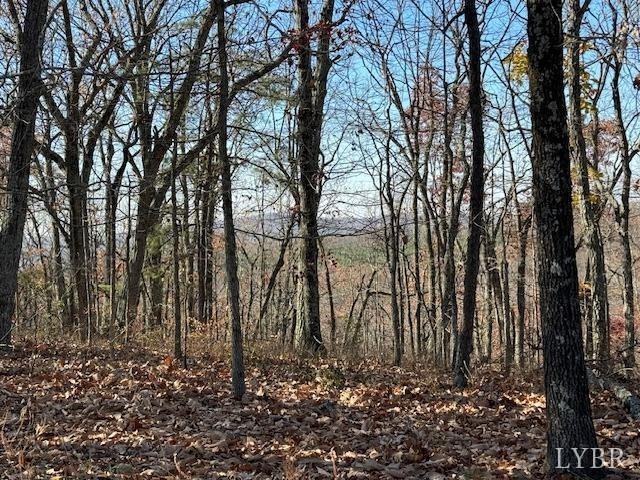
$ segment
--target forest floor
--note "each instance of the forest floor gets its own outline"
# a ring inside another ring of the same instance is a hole
[[[230,398],[228,363],[220,358],[200,358],[185,370],[170,358],[148,350],[79,349],[73,346],[23,345],[0,357],[0,478],[112,478],[363,479],[543,479],[545,436],[544,400],[538,372],[510,377],[486,370],[476,373],[474,387],[464,392],[450,390],[448,376],[423,366],[395,368],[369,361],[358,364],[338,364],[328,360],[312,362],[287,358],[249,358],[247,372],[248,393],[241,403]],[[640,422],[633,422],[607,393],[594,393],[594,415],[601,447],[623,449],[625,468],[628,472],[640,471]]]

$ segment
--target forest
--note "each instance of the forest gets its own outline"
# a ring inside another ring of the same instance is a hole
[[[0,0],[0,478],[389,479],[640,479],[640,349],[637,277],[640,269],[640,6],[635,0]]]

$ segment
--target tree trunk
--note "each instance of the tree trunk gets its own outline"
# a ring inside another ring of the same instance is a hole
[[[591,258],[588,257],[586,262],[584,278],[584,281],[579,291],[582,308],[581,314],[582,312],[583,323],[585,326],[585,350],[586,358],[593,358],[594,350],[593,319],[592,291],[591,284]]]
[[[623,279],[624,283],[623,296],[625,324],[625,343],[624,360],[626,368],[632,368],[636,365],[635,351],[636,347],[635,322],[635,306],[633,268],[633,261],[630,236],[629,232],[630,208],[629,202],[630,198],[632,173],[631,166],[632,157],[623,116],[619,85],[624,56],[620,59],[620,53],[616,51],[613,56],[614,74],[611,85],[617,128],[621,143],[620,149],[623,172],[622,177],[622,190],[620,202],[620,208],[616,209],[615,215],[623,251]],[[614,20],[617,24],[617,12],[612,5]]]
[[[71,238],[70,251],[70,257],[73,274],[73,283],[76,293],[77,305],[75,322],[79,332],[81,341],[87,341],[89,333],[89,296],[88,275],[86,262],[84,218],[84,207],[85,191],[77,169],[78,161],[72,158],[65,159],[67,174],[67,183],[70,199],[70,234]]]
[[[151,311],[151,318],[147,319],[149,327],[153,329],[162,326],[164,290],[163,292],[164,276],[162,261],[162,240],[163,232],[156,232],[151,242],[150,251],[148,257],[148,277],[150,291]]]
[[[461,389],[469,383],[467,375],[473,342],[473,333],[476,304],[477,280],[479,269],[479,259],[483,219],[484,187],[484,140],[482,103],[483,97],[480,61],[481,57],[480,32],[478,23],[475,0],[464,0],[464,15],[469,37],[469,102],[471,121],[473,145],[470,184],[470,207],[469,232],[465,262],[464,280],[463,313],[462,326],[459,337],[454,375],[454,384]]]
[[[390,289],[391,313],[394,341],[394,365],[400,366],[402,359],[402,347],[398,286],[399,267],[398,264],[398,249],[399,251],[396,217],[395,219],[394,202],[388,199],[388,207],[390,211],[390,217],[389,221],[390,229],[385,242],[388,246],[389,255]],[[393,194],[390,187],[387,187],[389,197]],[[391,172],[388,172],[387,182],[390,183]]]
[[[116,238],[117,234],[116,225],[117,221],[116,216],[119,196],[119,192],[123,177],[130,155],[126,146],[123,150],[123,157],[122,162],[116,173],[114,180],[112,182],[107,172],[107,184],[105,229],[106,247],[105,270],[107,273],[107,282],[109,286],[109,316],[107,330],[107,336],[112,341],[116,324],[118,307],[117,294],[117,289]],[[113,159],[113,150],[109,154],[109,159]],[[110,148],[113,148],[110,138]],[[109,168],[111,165],[111,160],[109,160]]]
[[[319,243],[323,259],[323,263],[325,268],[325,279],[329,304],[330,318],[330,339],[331,347],[335,350],[336,340],[336,316],[332,283],[331,284],[330,267],[330,262],[321,240]]]
[[[458,184],[457,194],[454,196],[455,184],[453,174],[454,154],[451,148],[451,133],[453,126],[449,129],[445,102],[445,148],[447,160],[445,164],[445,176],[447,184],[442,190],[442,218],[446,217],[447,190],[451,191],[448,202],[450,206],[448,225],[444,225],[443,232],[444,244],[441,248],[444,252],[444,289],[442,293],[441,320],[441,358],[444,366],[455,365],[455,356],[452,356],[451,340],[453,336],[454,347],[457,351],[456,336],[458,320],[458,310],[455,259],[455,248],[460,226],[460,215],[461,205],[469,178],[469,173],[467,168],[462,179]],[[458,152],[458,158],[462,159],[465,154],[464,140],[466,133],[466,120],[467,112],[465,108],[459,119],[460,129]],[[457,91],[452,94],[454,99],[454,111],[457,105]]]
[[[590,0],[586,0],[586,4],[581,6],[579,0],[569,0],[569,29],[568,34],[571,40],[569,49],[570,57],[570,69],[569,67],[571,118],[570,127],[572,142],[580,173],[582,201],[588,249],[593,268],[593,285],[592,292],[593,320],[597,335],[595,348],[596,358],[601,361],[608,361],[610,348],[607,286],[604,249],[597,210],[599,198],[591,194],[589,172],[591,167],[588,160],[583,125],[581,84],[580,37],[580,30],[582,19]]]
[[[40,74],[41,69],[40,58],[42,50],[42,35],[47,17],[48,0],[27,0],[23,29],[19,35],[20,59],[20,75],[18,81],[18,100],[14,112],[15,116],[12,136],[8,176],[6,189],[9,199],[6,211],[6,220],[0,231],[0,298],[0,345],[11,344],[12,322],[15,306],[15,299],[24,228],[27,210],[27,195],[29,182],[30,166],[34,145],[35,120],[39,101],[41,85]]]
[[[497,320],[499,329],[499,341],[500,347],[504,349],[506,344],[505,337],[506,328],[505,325],[504,305],[502,284],[500,278],[498,263],[495,248],[495,232],[492,226],[488,224],[488,231],[484,231],[484,242],[483,240],[485,267],[487,274],[487,280],[489,284],[491,293],[494,299],[495,316]]]
[[[484,284],[485,296],[485,309],[487,316],[487,334],[486,339],[487,343],[486,348],[486,361],[491,362],[493,355],[493,334],[495,314],[494,299],[492,291],[491,283],[487,269],[485,268],[485,280]],[[486,259],[485,261],[485,266],[487,265]]]
[[[298,311],[297,345],[299,350],[311,353],[325,352],[321,333],[319,297],[318,262],[318,226],[317,219],[322,175],[319,162],[320,152],[320,139],[328,74],[332,63],[329,57],[329,51],[332,28],[322,29],[318,36],[318,61],[315,73],[312,68],[312,51],[310,29],[308,0],[296,0],[296,18],[299,37],[296,41],[298,52],[297,70],[298,74],[298,104],[296,142],[297,146],[297,164],[299,172],[300,221],[302,277],[301,282],[302,294],[301,303],[302,311]],[[319,22],[327,26],[331,25],[334,5],[334,0],[325,0],[322,6]]]
[[[524,221],[520,222],[518,235],[519,239],[519,250],[517,270],[516,295],[518,314],[517,342],[518,358],[518,364],[522,369],[525,365],[525,328],[526,306],[525,288],[526,286],[526,265],[528,234],[531,223],[531,217],[529,216]]]
[[[300,234],[302,238],[300,246],[302,269],[302,298],[297,337],[298,348],[303,351],[316,352],[324,349],[322,339],[320,324],[318,268],[318,227],[317,223],[319,175],[318,154],[314,151],[315,135],[313,126],[311,52],[308,43],[299,54],[300,100],[298,115],[298,161],[300,173]],[[308,28],[308,16],[306,0],[299,0],[298,5],[304,4],[304,8],[299,7],[298,14],[301,31]]]
[[[182,341],[182,319],[181,300],[180,277],[180,256],[179,233],[177,217],[176,178],[176,164],[178,152],[174,141],[174,149],[172,157],[171,208],[172,241],[173,293],[174,338],[174,358],[178,359],[183,358]],[[186,368],[186,357],[184,357],[184,364]]]
[[[136,217],[136,224],[134,238],[134,248],[133,259],[129,262],[126,289],[127,294],[126,311],[127,337],[129,336],[131,328],[135,321],[137,315],[140,298],[142,274],[147,247],[147,240],[149,232],[156,224],[155,217],[151,204],[155,189],[143,179],[140,185],[140,192],[138,198],[138,209]]]
[[[220,78],[219,85],[219,98],[218,121],[219,130],[218,147],[218,161],[222,168],[221,181],[221,191],[223,212],[225,247],[225,267],[231,327],[231,349],[232,385],[234,398],[241,399],[245,392],[245,383],[242,329],[240,307],[240,286],[238,276],[236,239],[233,217],[231,160],[228,155],[227,146],[228,134],[227,130],[229,94],[229,79],[227,63],[225,20],[225,0],[216,0],[219,71]]]
[[[63,259],[60,232],[57,222],[54,220],[50,223],[53,234],[54,277],[55,276],[57,299],[61,309],[62,322],[61,320],[63,333],[68,334],[72,333],[73,329],[73,319],[74,313],[70,309],[69,294],[66,283],[63,266]],[[48,190],[48,201],[50,205],[55,205],[56,201],[56,192],[51,159],[47,157],[45,165],[45,175],[44,184]]]
[[[504,368],[506,373],[509,373],[514,362],[515,344],[515,326],[510,303],[509,266],[505,250],[504,255],[504,259],[502,264],[503,272],[502,278],[503,288],[504,321],[505,323],[505,349]],[[502,245],[506,248],[506,245]]]
[[[573,225],[569,140],[567,129],[567,114],[563,88],[563,61],[562,0],[528,0],[528,57],[533,146],[533,182],[534,208],[537,230],[537,264],[544,362],[544,380],[547,403],[547,461],[550,472],[563,471],[562,466],[567,462],[572,470],[578,465],[574,454],[570,456],[571,448],[598,448],[592,420],[587,377],[583,351]],[[597,469],[582,469],[580,474],[597,473]],[[591,458],[583,459],[583,464],[594,466]],[[565,454],[559,459],[558,452]]]
[[[190,227],[189,218],[190,220],[190,204],[187,180],[186,174],[181,177],[181,188],[183,196],[183,223],[182,228],[184,239],[184,246],[186,267],[185,272],[185,280],[186,298],[187,305],[186,309],[187,317],[194,317],[195,301],[193,291],[194,265],[194,256],[192,250]],[[197,208],[196,215],[197,217]]]
[[[429,203],[428,192],[426,183],[427,171],[425,166],[425,173],[423,176],[423,180],[420,184],[421,199],[423,203],[423,214],[425,218],[425,241],[427,248],[428,255],[429,289],[429,304],[426,310],[427,318],[429,323],[433,348],[432,351],[432,357],[435,363],[439,363],[437,343],[437,326],[436,303],[438,283],[436,279],[437,275],[436,262],[436,256],[432,231],[431,214],[429,208]]]
[[[413,217],[414,255],[413,253],[415,291],[417,296],[415,314],[415,329],[416,345],[418,356],[422,356],[423,350],[422,312],[422,307],[424,303],[424,293],[422,287],[422,283],[420,263],[420,235],[419,212],[418,202],[419,200],[419,181],[416,171],[414,181],[414,186],[412,203]]]
[[[213,190],[215,186],[213,173],[212,152],[209,152],[206,163],[206,176],[202,190],[202,195],[200,201],[201,206],[200,227],[198,239],[198,318],[200,322],[207,323],[211,320],[212,312],[212,296],[211,291],[213,276],[213,262],[212,239],[215,210],[216,195]]]

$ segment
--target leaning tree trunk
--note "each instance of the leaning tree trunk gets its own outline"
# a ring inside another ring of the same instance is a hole
[[[465,262],[462,328],[459,335],[456,361],[454,369],[454,384],[460,388],[464,387],[469,383],[467,374],[473,342],[473,333],[476,304],[477,280],[479,269],[479,259],[483,218],[484,176],[484,138],[482,113],[482,86],[480,62],[481,58],[480,32],[478,23],[475,0],[465,0],[464,7],[464,13],[469,39],[469,105],[470,109],[473,145],[470,185],[470,205],[469,234]]]
[[[625,386],[614,379],[600,374],[599,372],[588,370],[588,378],[592,385],[608,391],[616,398],[633,420],[640,420],[640,398]]]
[[[24,26],[18,37],[20,49],[20,74],[18,82],[18,100],[14,111],[15,115],[10,154],[8,178],[6,188],[8,199],[5,221],[0,232],[0,344],[11,344],[12,318],[14,313],[18,271],[21,253],[23,234],[27,210],[27,197],[31,158],[33,153],[35,122],[41,87],[40,73],[41,69],[40,60],[42,48],[42,34],[47,18],[48,0],[27,0]]]
[[[562,0],[527,0],[528,16],[530,107],[532,123],[534,208],[537,230],[537,265],[544,362],[544,380],[547,403],[547,460],[549,471],[561,471],[561,465],[570,464],[569,470],[576,468],[578,460],[570,454],[572,448],[598,448],[591,413],[588,383],[583,351],[573,225],[569,140],[567,128],[567,114],[563,88],[564,83],[563,62]],[[593,458],[583,458],[583,465],[593,465]],[[592,473],[591,469],[582,469],[581,474]],[[557,449],[566,454],[559,458]]]

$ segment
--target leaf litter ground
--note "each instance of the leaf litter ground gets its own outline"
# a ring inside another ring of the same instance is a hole
[[[0,478],[87,478],[386,479],[543,479],[545,434],[544,402],[538,373],[509,378],[493,371],[477,372],[472,389],[462,392],[449,389],[449,376],[419,364],[399,369],[370,362],[359,364],[323,363],[284,358],[250,358],[247,374],[248,393],[241,403],[230,399],[228,362],[210,357],[194,361],[187,370],[161,354],[135,348],[107,350],[41,345],[21,347],[0,355]],[[594,393],[594,416],[601,446],[622,448],[626,472],[640,471],[640,422],[633,422],[607,393]]]

